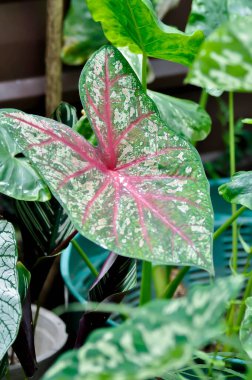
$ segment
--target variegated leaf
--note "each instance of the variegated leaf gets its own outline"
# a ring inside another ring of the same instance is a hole
[[[235,22],[230,21],[222,25],[217,29],[205,40],[200,49],[199,53],[194,62],[189,72],[186,82],[213,90],[244,92],[252,92],[252,16],[245,17],[237,17]]]
[[[21,302],[18,290],[18,278],[16,266],[17,260],[17,252],[14,227],[11,224],[4,220],[0,220],[0,362],[14,341],[17,335],[22,313]]]
[[[119,51],[110,46],[103,48],[93,56],[85,66],[80,79],[80,92],[84,109],[96,134],[99,144],[97,149],[69,128],[51,120],[18,112],[1,112],[0,123],[8,126],[8,130],[19,144],[49,185],[53,193],[67,211],[77,229],[87,238],[108,249],[122,255],[162,263],[180,265],[196,265],[212,272],[212,242],[213,216],[209,193],[209,185],[206,179],[198,153],[191,145],[171,131],[160,118],[155,105],[143,90],[137,77]]]
[[[201,348],[220,335],[223,326],[221,320],[229,299],[237,297],[243,282],[242,276],[235,276],[221,279],[211,286],[198,286],[193,289],[186,298],[180,298],[172,301],[156,300],[136,310],[130,319],[118,326],[110,329],[99,330],[93,333],[81,349],[64,354],[46,374],[43,380],[73,380],[101,380],[105,379],[114,380],[144,380],[162,376],[169,371],[176,371],[190,362],[193,358],[196,349]]]

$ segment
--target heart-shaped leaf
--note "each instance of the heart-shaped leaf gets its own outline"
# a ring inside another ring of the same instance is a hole
[[[16,267],[17,259],[17,252],[14,227],[11,224],[3,220],[0,220],[0,338],[0,362],[14,341],[17,335],[22,313],[20,296],[18,290],[18,279]]]
[[[190,65],[198,51],[199,47],[203,40],[204,36],[202,31],[197,31],[191,35],[184,33],[173,27],[168,26],[159,21],[149,0],[127,0],[123,1],[113,0],[95,0],[87,0],[87,4],[95,21],[101,22],[105,35],[112,44],[118,47],[128,46],[133,53],[144,53],[148,56],[173,61],[186,65]]]
[[[213,285],[196,287],[189,294],[187,298],[182,298],[170,301],[156,300],[136,310],[129,320],[115,328],[99,330],[91,334],[83,348],[64,354],[47,373],[43,380],[77,379],[96,380],[108,379],[113,380],[141,380],[160,377],[168,371],[177,370],[184,366],[192,359],[196,349],[200,348],[210,342],[220,334],[222,330],[221,318],[230,298],[234,298],[238,295],[244,279],[240,276],[220,279]]]
[[[172,132],[160,118],[153,102],[145,93],[137,77],[119,51],[113,47],[109,46],[103,48],[93,56],[85,66],[80,79],[80,91],[84,109],[96,134],[99,144],[97,148],[93,147],[81,136],[65,126],[51,120],[18,112],[1,111],[0,123],[5,125],[44,178],[69,215],[77,229],[87,238],[108,249],[122,255],[162,263],[180,265],[197,265],[212,272],[212,242],[213,216],[209,193],[209,185],[206,179],[198,153],[190,144]]]
[[[248,92],[252,91],[252,16],[237,18],[235,22],[230,21],[221,26],[217,29],[205,40],[200,49],[199,53],[192,66],[187,77],[186,82],[202,87],[226,91]]]
[[[206,37],[212,33],[212,32],[222,24],[229,20],[234,21],[237,17],[241,16],[252,15],[252,4],[251,0],[210,0],[193,0],[191,12],[189,17],[188,22],[186,29],[187,33],[192,33],[199,29],[203,31]]]
[[[174,132],[186,138],[190,141],[199,141],[203,140],[207,137],[211,130],[211,119],[207,112],[195,102],[188,100],[176,98],[171,96],[149,90],[148,94],[155,103],[159,111],[161,117],[168,125]]]
[[[61,54],[64,63],[72,65],[76,65],[83,64],[89,57],[89,56],[107,42],[101,27],[98,23],[94,22],[88,9],[85,0],[71,0],[70,6],[64,22],[63,35],[63,46]]]
[[[231,182],[225,183],[219,187],[219,194],[228,202],[245,206],[250,209],[252,209],[252,171],[245,171],[241,172],[237,172],[231,179]]]
[[[49,190],[38,174],[24,157],[17,157],[21,152],[17,145],[13,140],[7,130],[1,124],[0,133],[0,192],[11,197],[22,200],[35,201],[33,200],[44,201],[50,199],[50,194]]]

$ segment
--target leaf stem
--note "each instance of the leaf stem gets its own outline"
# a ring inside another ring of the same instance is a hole
[[[142,86],[146,94],[147,88],[147,56],[144,52],[142,55]]]
[[[86,264],[87,266],[90,270],[92,274],[96,277],[98,277],[99,273],[93,265],[89,259],[86,253],[85,253],[77,242],[76,240],[72,240],[71,242],[73,246],[78,253]]]
[[[252,275],[250,275],[249,279],[246,286],[243,297],[242,302],[240,306],[239,312],[237,317],[237,321],[236,323],[237,327],[240,327],[242,320],[243,320],[246,308],[245,300],[251,295],[252,291]]]
[[[142,264],[142,275],[141,280],[140,299],[140,306],[144,305],[145,304],[150,301],[152,297],[151,298],[152,276],[152,266],[151,262],[143,261]]]
[[[245,206],[243,206],[240,208],[229,218],[214,232],[213,238],[214,240],[218,238],[235,220],[247,209]]]
[[[204,109],[206,109],[208,98],[209,96],[205,89],[203,87],[201,94],[199,102],[199,105]]]

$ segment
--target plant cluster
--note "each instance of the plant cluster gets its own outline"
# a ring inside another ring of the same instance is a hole
[[[252,209],[252,172],[236,172],[234,106],[234,92],[252,92],[252,5],[250,0],[218,0],[212,1],[194,0],[185,33],[160,21],[153,7],[162,2],[145,0],[88,0],[80,2],[73,0],[65,25],[64,59],[76,64],[83,63],[92,52],[80,75],[79,88],[84,116],[78,121],[76,109],[62,102],[50,119],[13,109],[0,109],[0,192],[16,200],[16,208],[23,236],[27,236],[39,261],[43,256],[56,256],[70,241],[77,248],[96,279],[89,291],[89,303],[79,306],[83,311],[75,349],[64,354],[44,376],[45,380],[70,379],[100,380],[104,379],[139,380],[154,378],[171,379],[185,379],[195,376],[202,379],[223,379],[234,375],[249,380],[252,345],[251,303],[252,277],[247,264],[242,275],[238,275],[238,217],[248,209]],[[195,143],[207,137],[211,128],[211,120],[204,108],[195,103],[147,90],[148,56],[180,63],[190,68],[185,82],[202,87],[201,105],[205,104],[209,95],[218,96],[226,90],[229,94],[229,131],[230,181],[219,188],[220,196],[232,204],[232,215],[214,232],[214,218],[207,179]],[[0,220],[0,377],[8,373],[8,350],[12,345],[28,377],[36,370],[29,291],[30,249],[19,260],[13,226],[7,220]],[[232,224],[232,276],[215,280],[208,286],[195,286],[186,297],[171,299],[190,267],[195,266],[214,276],[212,250],[213,242]],[[77,231],[91,241],[108,250],[108,254],[102,270],[98,272],[73,238]],[[142,269],[139,308],[119,303],[136,282],[136,260],[140,261]],[[218,353],[222,350],[240,352],[240,357],[247,360],[246,374],[236,373]],[[110,328],[103,328],[112,312],[119,313],[124,321]],[[152,300],[152,276],[159,289],[156,299]],[[166,273],[173,267],[181,267],[173,279]],[[250,261],[251,248],[243,241]],[[201,350],[208,346],[214,350],[209,354]],[[89,41],[98,35],[92,47]],[[222,319],[227,308],[226,324]],[[166,278],[161,278],[165,266]],[[111,43],[96,50],[107,41]],[[25,344],[27,356],[22,355]],[[81,25],[86,18],[86,29]]]

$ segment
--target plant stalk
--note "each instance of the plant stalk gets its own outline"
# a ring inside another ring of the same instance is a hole
[[[218,238],[235,220],[247,209],[245,206],[243,206],[240,208],[229,218],[214,232],[213,238],[214,240]]]
[[[62,33],[63,12],[64,4],[64,0],[47,0],[47,14],[46,37],[46,60],[45,58],[46,66],[46,116],[50,117],[52,113],[60,103],[62,96],[62,66],[60,54],[61,53]]]
[[[98,277],[99,273],[93,265],[86,254],[82,249],[79,244],[78,244],[76,240],[72,240],[71,242],[73,246],[78,253],[86,264],[87,266],[90,270],[92,274],[96,277]]]
[[[142,275],[141,279],[140,298],[140,306],[144,305],[145,304],[150,301],[152,297],[151,298],[152,276],[152,266],[151,262],[143,261],[142,264]]]
[[[204,109],[206,109],[208,98],[209,96],[205,89],[202,89],[201,96],[200,95],[199,105]]]
[[[240,306],[239,312],[238,314],[236,323],[237,327],[241,327],[240,326],[244,317],[245,312],[246,310],[246,306],[245,302],[247,298],[251,295],[252,291],[252,275],[250,275],[243,297],[242,302]]]

